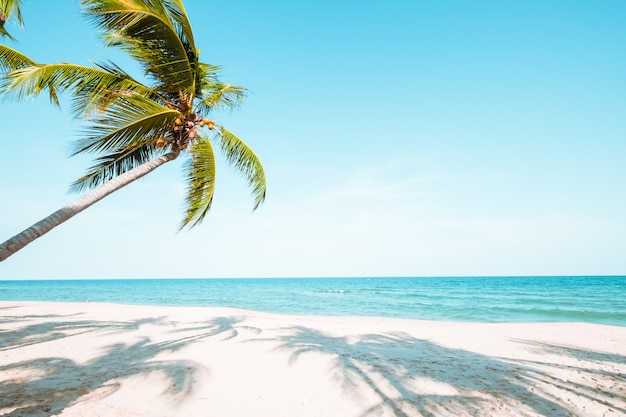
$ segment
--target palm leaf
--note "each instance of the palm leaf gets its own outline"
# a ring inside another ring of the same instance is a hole
[[[102,113],[106,111],[107,107],[120,97],[127,97],[134,93],[139,94],[154,101],[167,106],[171,108],[176,107],[156,91],[135,80],[128,74],[112,62],[107,63],[96,63],[96,66],[102,71],[99,76],[96,69],[92,69],[93,78],[86,77],[82,77],[81,82],[76,85],[73,94],[72,106],[74,114],[81,114],[88,115],[94,112]]]
[[[36,64],[32,59],[10,47],[0,43],[0,69],[3,72],[8,72],[17,69]]]
[[[191,157],[185,165],[184,169],[187,179],[186,213],[180,228],[188,227],[191,228],[201,223],[210,208],[213,198],[215,186],[215,175],[216,171],[213,147],[207,137],[199,136],[197,140],[193,142],[190,151]]]
[[[190,28],[185,11],[169,0],[81,0],[85,12],[97,26],[103,30],[105,43],[109,46],[119,46],[142,64],[147,74],[155,78],[166,91],[175,92],[182,90],[194,93],[194,66],[197,59],[193,38],[189,38]],[[178,12],[172,17],[174,11]]]
[[[5,37],[9,39],[14,39],[6,30],[4,26],[7,20],[14,17],[20,25],[24,24],[21,12],[21,0],[0,0],[0,38]]]
[[[5,28],[5,22],[6,22],[0,15],[0,38],[7,38],[11,40],[15,40]]]
[[[217,66],[210,65],[205,63],[199,62],[196,69],[197,87],[196,96],[197,102],[195,108],[196,111],[202,114],[207,114],[217,107],[225,107],[231,109],[240,105],[245,97],[247,91],[244,87],[234,86],[230,84],[220,82],[218,76],[218,72],[221,68]]]
[[[238,107],[242,102],[246,95],[246,90],[245,88],[224,83],[215,83],[217,84],[206,85],[202,92],[202,97],[206,97],[197,101],[196,110],[202,114],[206,114],[219,107],[231,108]]]
[[[22,25],[24,24],[21,12],[21,4],[22,0],[0,0],[0,20],[5,21],[12,17],[16,18],[19,24]]]
[[[14,40],[14,39],[6,30],[4,26],[4,21],[0,20],[0,38],[1,38],[5,37],[9,39]]]
[[[255,203],[253,210],[257,209],[264,200],[266,195],[266,179],[264,170],[257,155],[240,139],[222,126],[216,126],[216,138],[219,142],[220,147],[228,162],[235,166],[244,176],[247,180],[252,192]]]
[[[5,45],[0,44],[0,69],[3,73],[0,77],[0,94],[1,94],[7,97],[11,95],[10,93],[12,88],[11,86],[12,82],[11,80],[12,74],[28,70],[28,69],[37,67],[37,63],[25,55]],[[49,83],[43,81],[38,85],[41,91],[47,87],[50,100],[54,105],[59,106],[58,93],[55,86]]]
[[[207,64],[202,62],[198,62],[195,68],[196,86],[195,96],[199,98],[203,98],[202,92],[205,86],[213,84],[220,83],[217,75],[221,68],[222,67]]]
[[[133,94],[127,97],[121,97],[109,105],[106,112],[90,121],[92,123],[85,129],[86,137],[77,141],[73,154],[88,153],[115,152],[142,144],[154,139],[168,135],[175,119],[181,115],[178,111],[166,107],[138,94]]]
[[[182,0],[173,0],[169,1],[164,1],[163,4],[170,16],[174,25],[179,33],[180,38],[189,50],[196,51],[194,36],[192,28]]]
[[[70,90],[74,97],[73,106],[75,114],[83,114],[95,111],[103,111],[107,105],[121,96],[127,96],[132,93],[139,94],[149,97],[158,97],[153,91],[121,71],[113,72],[111,68],[103,66],[96,68],[72,64],[60,63],[59,64],[31,65],[17,69],[6,74],[6,78],[0,87],[0,92],[13,96],[20,100],[38,95],[45,89],[54,88],[55,94]]]
[[[75,181],[70,186],[70,191],[75,192],[83,192],[97,187],[107,182],[113,178],[147,162],[155,157],[157,153],[157,149],[153,141],[150,143],[143,144],[116,152],[109,153],[99,157],[95,161],[94,165],[89,168],[87,173]]]

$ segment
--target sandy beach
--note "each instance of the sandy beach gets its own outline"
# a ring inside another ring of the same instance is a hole
[[[265,416],[270,417],[315,416],[360,417],[371,416],[626,416],[626,328],[582,323],[487,324],[439,322],[353,317],[288,316],[221,308],[133,306],[93,303],[0,302],[0,416]]]

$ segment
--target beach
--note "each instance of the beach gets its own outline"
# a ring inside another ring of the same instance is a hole
[[[282,315],[227,308],[143,306],[85,302],[68,303],[1,301],[0,306],[0,416],[286,416],[622,416],[626,415],[626,327],[584,323],[478,323],[412,320],[366,317]]]

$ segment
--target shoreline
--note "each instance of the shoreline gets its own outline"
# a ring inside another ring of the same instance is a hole
[[[4,304],[21,304],[25,306],[36,305],[72,305],[79,306],[83,304],[97,306],[116,308],[160,309],[197,309],[209,311],[239,313],[243,315],[249,315],[260,316],[264,315],[288,318],[302,318],[314,320],[335,319],[372,320],[383,321],[387,320],[391,322],[401,321],[435,325],[440,324],[463,325],[540,325],[544,324],[549,325],[571,324],[576,325],[591,325],[626,328],[626,324],[601,323],[582,321],[560,321],[556,320],[532,321],[489,321],[424,319],[404,317],[370,315],[330,314],[304,314],[267,311],[235,307],[208,305],[186,305],[150,304],[98,301],[87,300],[83,301],[58,301],[36,300],[0,300],[0,311]]]
[[[231,279],[162,279],[128,280],[0,281],[0,293],[4,300],[21,301],[82,302],[87,300],[132,305],[175,306],[225,306],[290,315],[307,314],[316,316],[337,315],[399,318],[411,320],[424,320],[499,323],[582,322],[626,326],[626,277],[553,277],[549,279],[515,277],[439,278],[391,278]]]
[[[570,322],[536,323],[490,323],[431,321],[372,317],[287,315],[218,307],[147,306],[83,302],[0,301],[0,416],[202,416],[208,414],[224,416],[422,416],[617,416],[626,414],[626,327]]]
[[[530,325],[537,324],[592,324],[601,326],[620,327],[626,329],[626,322],[601,321],[567,320],[539,320],[493,321],[465,319],[460,319],[454,320],[450,319],[426,318],[413,318],[404,316],[388,315],[389,316],[381,315],[333,314],[313,313],[308,314],[274,311],[255,310],[242,307],[235,307],[212,305],[190,304],[191,305],[165,304],[132,303],[101,301],[93,301],[89,299],[82,301],[60,301],[38,300],[27,299],[23,300],[10,300],[0,299],[0,304],[5,303],[38,304],[57,304],[61,305],[66,304],[72,304],[77,305],[86,304],[116,306],[129,308],[174,309],[178,308],[227,310],[240,311],[244,313],[259,314],[264,314],[288,317],[309,317],[313,319],[334,318],[373,319],[382,320],[435,323],[478,324],[500,324],[504,325],[511,324],[526,324]]]

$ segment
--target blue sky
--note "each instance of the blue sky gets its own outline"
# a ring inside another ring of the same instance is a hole
[[[626,54],[626,4],[622,1],[415,1],[318,1],[314,2],[186,0],[186,5],[204,61],[223,66],[222,80],[247,87],[251,91],[241,110],[215,118],[244,139],[259,154],[268,175],[267,202],[255,213],[245,183],[229,166],[218,165],[218,188],[211,213],[198,229],[177,233],[182,214],[184,184],[180,169],[182,161],[176,161],[88,209],[0,264],[0,278],[255,277],[626,274]],[[0,239],[5,240],[74,199],[67,186],[90,165],[89,157],[68,158],[70,143],[79,136],[81,121],[72,119],[67,104],[60,112],[43,98],[25,103],[0,102],[3,123],[0,159]],[[96,31],[81,17],[75,0],[24,1],[26,28],[8,27],[19,41],[16,47],[37,61],[86,63],[111,59],[139,77],[138,69],[122,52],[101,47]]]

